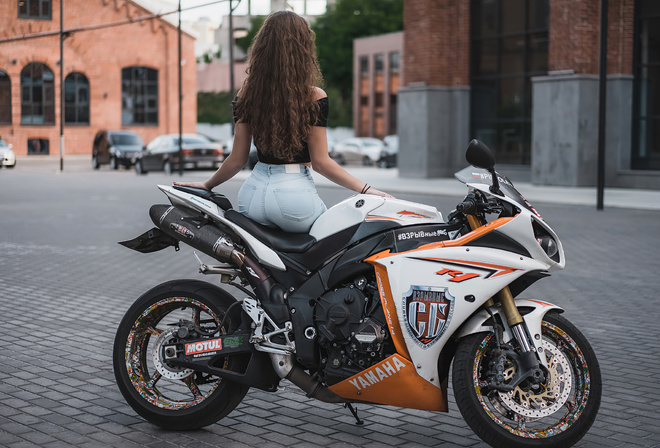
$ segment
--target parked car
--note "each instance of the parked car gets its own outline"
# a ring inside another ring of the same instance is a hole
[[[11,144],[7,144],[4,140],[0,139],[0,167],[14,168],[16,164],[16,158]]]
[[[100,130],[96,135],[93,142],[92,157],[92,165],[94,169],[98,169],[102,164],[109,164],[111,169],[116,169],[122,166],[128,168],[133,166],[138,155],[145,147],[144,143],[140,136],[133,131],[125,130],[109,131],[111,130]]]
[[[156,137],[137,157],[135,164],[136,173],[145,174],[150,171],[164,171],[167,175],[180,169],[179,156],[179,134],[168,134]],[[183,169],[216,169],[225,159],[222,143],[212,141],[208,138],[199,134],[182,134]]]
[[[399,140],[398,135],[389,135],[384,138],[385,147],[381,154],[381,157],[378,162],[378,166],[382,168],[389,168],[397,166],[397,162],[399,147]]]
[[[363,165],[368,166],[378,163],[385,146],[384,142],[376,138],[362,137],[356,137],[343,140],[335,144],[329,155],[341,165],[354,162],[362,163]]]

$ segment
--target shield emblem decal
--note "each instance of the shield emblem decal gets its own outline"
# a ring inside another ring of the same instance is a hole
[[[427,348],[439,339],[444,332],[453,314],[454,297],[450,295],[445,287],[437,287],[411,286],[410,290],[404,294],[403,306],[404,317],[407,324],[406,326],[410,334],[421,347]]]

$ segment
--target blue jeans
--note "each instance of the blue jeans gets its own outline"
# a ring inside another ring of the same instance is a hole
[[[270,227],[278,227],[285,231],[303,233],[308,232],[314,222],[327,208],[318,195],[309,168],[305,165],[295,165],[297,173],[286,173],[286,165],[269,165],[258,161],[251,174],[242,186],[238,195],[238,208],[239,212],[259,223]]]

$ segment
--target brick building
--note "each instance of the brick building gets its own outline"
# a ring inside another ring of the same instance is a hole
[[[370,136],[380,138],[397,133],[397,94],[401,81],[400,61],[403,51],[403,32],[397,32],[378,36],[367,37],[354,40],[354,64],[353,115],[355,135],[360,136]]]
[[[0,136],[12,145],[17,155],[59,155],[61,110],[60,61],[60,1],[64,1],[63,30],[70,30],[63,44],[64,108],[65,154],[90,154],[94,135],[100,129],[134,129],[147,143],[159,134],[179,132],[178,89],[178,29],[162,18],[140,19],[153,14],[137,2],[126,0],[9,0],[0,3],[0,119]],[[194,132],[196,125],[196,77],[193,36],[183,32],[182,37],[182,132]],[[81,30],[82,27],[98,27],[92,30]],[[109,27],[100,27],[106,24],[117,24]]]
[[[595,186],[597,177],[600,38],[600,0],[404,0],[403,54],[401,68],[403,82],[398,91],[398,132],[400,139],[400,175],[406,177],[448,177],[465,165],[464,149],[471,138],[479,138],[494,149],[499,163],[514,178],[547,185]],[[606,133],[606,186],[660,189],[660,89],[655,88],[660,82],[660,4],[657,0],[608,0]],[[360,69],[356,61],[356,79]]]

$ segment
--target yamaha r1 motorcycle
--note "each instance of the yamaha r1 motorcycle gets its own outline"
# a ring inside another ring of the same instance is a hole
[[[224,287],[197,280],[172,280],[145,292],[130,308],[118,327],[113,357],[116,380],[125,399],[135,411],[150,422],[169,429],[186,430],[207,426],[230,414],[251,387],[274,393],[284,378],[303,390],[309,398],[346,405],[360,423],[352,404],[365,403],[447,412],[447,389],[450,365],[456,402],[465,421],[480,438],[494,447],[568,447],[583,437],[595,419],[601,400],[601,374],[594,351],[582,333],[563,316],[561,307],[544,301],[518,297],[530,284],[565,266],[564,251],[557,235],[505,177],[494,172],[494,156],[484,144],[474,139],[467,148],[468,167],[455,176],[469,188],[467,196],[445,220],[435,207],[369,195],[354,195],[320,215],[308,234],[293,234],[261,226],[234,210],[224,195],[186,187],[159,186],[172,204],[151,206],[150,215],[156,227],[123,245],[146,253],[186,243],[221,263],[208,266],[199,259],[201,274],[218,275]]]

